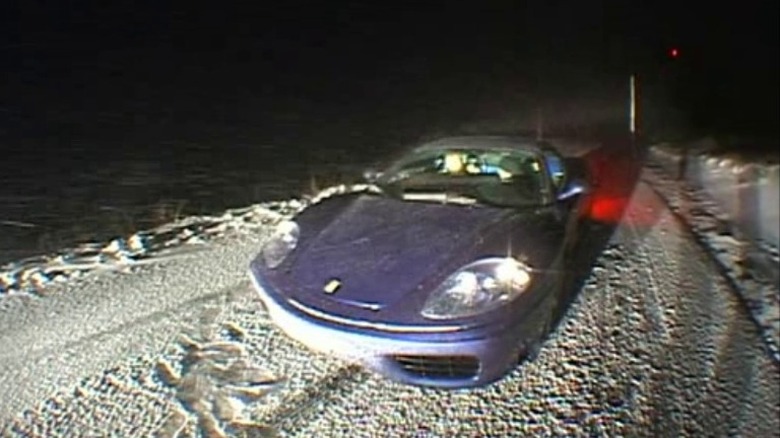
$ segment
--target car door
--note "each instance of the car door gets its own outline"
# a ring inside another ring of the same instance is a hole
[[[571,175],[564,159],[558,152],[551,148],[546,148],[543,150],[546,172],[556,195],[557,208],[562,216],[562,220],[565,225],[564,248],[567,252],[571,250],[576,242],[579,231],[579,215],[577,214],[583,201],[583,196],[577,195],[559,201],[557,197],[567,189],[569,184],[573,179],[573,175]]]

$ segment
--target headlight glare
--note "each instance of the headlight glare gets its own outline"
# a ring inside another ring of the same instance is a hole
[[[279,224],[272,235],[263,247],[262,252],[262,256],[266,266],[272,269],[280,265],[289,254],[294,250],[297,245],[300,234],[299,226],[294,221],[284,221]]]
[[[524,288],[530,281],[530,276],[528,267],[510,258],[508,258],[503,260],[499,261],[495,269],[495,280],[500,284],[514,288]]]
[[[492,257],[480,260],[462,268],[450,276],[431,294],[423,308],[422,315],[427,318],[434,319],[450,319],[471,316],[493,310],[512,300],[524,292],[528,287],[531,281],[531,268],[513,258]]]

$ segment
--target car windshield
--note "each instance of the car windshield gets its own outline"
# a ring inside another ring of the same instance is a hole
[[[546,196],[545,174],[541,161],[537,155],[529,151],[500,149],[494,150],[458,148],[454,149],[426,149],[414,151],[400,160],[384,172],[378,183],[384,192],[405,200],[465,204],[469,205],[480,204],[505,207],[537,206],[545,203]]]

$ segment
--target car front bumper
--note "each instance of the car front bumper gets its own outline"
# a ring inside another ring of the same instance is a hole
[[[515,365],[525,347],[523,340],[532,338],[525,332],[537,332],[529,326],[527,331],[523,324],[486,336],[482,330],[470,337],[468,332],[439,333],[432,337],[430,333],[401,333],[357,328],[315,318],[297,309],[282,298],[250,269],[250,277],[273,323],[288,336],[312,350],[359,364],[392,380],[407,384],[448,388],[460,388],[482,386],[500,379]]]

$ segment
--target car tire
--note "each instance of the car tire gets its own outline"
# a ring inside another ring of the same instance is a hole
[[[541,351],[543,344],[550,334],[553,318],[552,312],[545,320],[542,327],[537,336],[536,336],[529,342],[527,341],[520,351],[518,358],[518,363],[526,363],[535,361]]]
[[[529,363],[535,361],[539,355],[541,351],[542,342],[540,340],[536,340],[530,344],[525,353],[521,359],[522,363]]]

